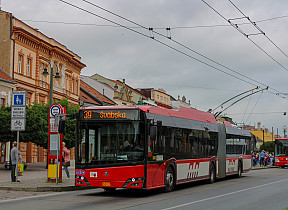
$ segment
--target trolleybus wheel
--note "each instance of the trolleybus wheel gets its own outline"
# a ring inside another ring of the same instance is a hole
[[[209,183],[211,184],[215,182],[216,180],[216,173],[215,166],[212,162],[211,165],[209,176]]]
[[[164,187],[165,192],[169,192],[173,190],[174,188],[174,184],[175,186],[174,181],[174,173],[172,167],[168,167],[165,174],[165,189]]]
[[[242,177],[242,164],[240,160],[238,163],[238,171],[237,176],[238,178]]]

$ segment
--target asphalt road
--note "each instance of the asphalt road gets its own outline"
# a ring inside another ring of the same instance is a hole
[[[200,182],[178,186],[173,192],[167,193],[162,193],[161,190],[145,191],[123,190],[118,190],[112,193],[107,193],[100,189],[58,193],[22,198],[11,200],[0,201],[0,209],[39,209],[43,210],[50,209],[79,209],[83,210],[94,209],[163,209],[239,209],[280,209],[282,210],[288,207],[288,169],[270,168],[271,169],[254,170],[246,174],[241,178],[228,178],[223,180],[219,180],[213,184],[207,184],[204,182]]]

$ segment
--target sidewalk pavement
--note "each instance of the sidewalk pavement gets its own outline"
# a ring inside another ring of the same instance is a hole
[[[28,163],[27,162],[28,166],[24,172],[24,176],[18,177],[19,183],[11,183],[11,170],[7,170],[4,168],[4,164],[0,164],[0,190],[23,191],[42,192],[55,191],[59,192],[60,191],[70,191],[83,189],[87,189],[87,187],[84,188],[75,186],[75,167],[73,163],[69,168],[70,176],[70,180],[66,179],[66,174],[64,170],[62,170],[62,175],[63,179],[62,183],[47,183],[47,174],[46,163]],[[259,166],[255,167],[252,167],[252,170],[265,169],[270,168],[275,166]]]
[[[40,192],[57,191],[70,191],[74,190],[83,189],[83,188],[75,186],[75,168],[73,165],[69,167],[70,177],[69,181],[64,170],[62,170],[62,183],[47,183],[47,175],[46,162],[43,163],[27,163],[28,167],[24,171],[23,176],[19,176],[18,179],[21,182],[13,183],[11,181],[11,170],[5,170],[4,164],[0,164],[0,190],[28,191]]]

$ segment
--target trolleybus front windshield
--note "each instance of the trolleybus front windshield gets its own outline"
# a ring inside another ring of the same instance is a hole
[[[141,137],[140,132],[143,128],[143,124],[138,121],[132,121],[122,122],[118,121],[112,122],[93,122],[81,122],[79,135],[77,157],[78,155],[77,162],[79,164],[91,164],[95,165],[104,164],[143,161],[144,159],[144,136]]]
[[[279,139],[275,141],[275,155],[280,156],[288,156],[288,139]]]

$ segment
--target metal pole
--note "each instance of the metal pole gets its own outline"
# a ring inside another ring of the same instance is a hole
[[[50,88],[49,103],[49,107],[51,107],[53,99],[53,68],[54,64],[53,63],[52,67],[50,63],[50,69],[51,67],[50,71]]]
[[[52,104],[53,96],[53,70],[54,62],[52,66],[51,67],[51,63],[49,64],[50,66],[50,87],[49,102],[49,110]],[[48,161],[49,152],[47,149],[47,164],[46,168],[48,169],[48,165],[50,164]],[[47,148],[49,148],[49,144],[48,146],[47,144]],[[48,142],[46,143],[48,144]]]
[[[58,170],[59,162],[60,162],[58,157],[59,153],[58,151],[59,143],[59,134],[58,132],[56,144],[57,150],[56,149],[57,152],[56,157],[57,155],[57,159],[56,163],[57,161],[56,170],[56,184],[58,184]]]
[[[16,159],[16,167],[15,171],[16,175],[16,183],[18,179],[18,162],[19,156],[18,158],[19,144],[19,131],[17,131],[17,144]]]
[[[264,131],[265,132],[263,128],[263,150],[265,150],[264,139],[264,133],[265,135]]]

